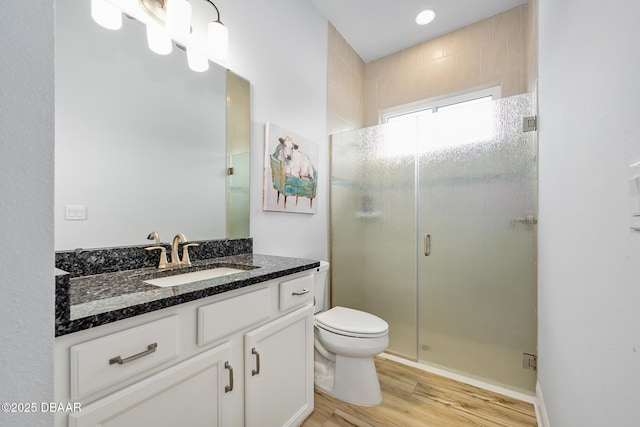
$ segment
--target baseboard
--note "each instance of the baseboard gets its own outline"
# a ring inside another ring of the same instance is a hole
[[[551,427],[548,418],[546,408],[544,402],[543,395],[539,381],[536,384],[536,393],[537,401],[535,405],[536,416],[538,421],[538,427]]]
[[[438,375],[442,376],[464,383],[497,393],[535,405],[537,404],[536,396],[531,395],[516,391],[510,389],[452,372],[439,368],[416,362],[384,352],[377,356]]]

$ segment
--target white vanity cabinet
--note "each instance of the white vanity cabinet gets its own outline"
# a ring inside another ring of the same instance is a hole
[[[313,409],[313,306],[308,305],[300,309],[254,330],[245,335],[245,423],[246,427],[287,426],[300,425]]]
[[[104,427],[246,426],[275,427],[299,425],[313,410],[313,274],[309,271],[284,277],[65,335],[56,338],[55,361],[55,401],[62,403],[80,403],[81,412],[56,414],[56,427]]]
[[[97,427],[101,426],[118,427],[148,426],[161,427],[188,426],[193,427],[210,427],[231,425],[230,413],[225,406],[225,388],[229,388],[225,367],[229,366],[231,351],[229,342],[204,352],[114,393],[89,405],[80,412],[69,416],[69,427]]]

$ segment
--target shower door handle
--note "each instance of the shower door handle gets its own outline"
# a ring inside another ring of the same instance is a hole
[[[430,256],[431,250],[431,238],[430,234],[425,234],[424,237],[424,255],[426,256]]]

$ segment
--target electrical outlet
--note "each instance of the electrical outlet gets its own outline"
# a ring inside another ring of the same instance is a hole
[[[523,366],[524,368],[533,370],[537,370],[537,360],[536,355],[525,353],[523,353]]]

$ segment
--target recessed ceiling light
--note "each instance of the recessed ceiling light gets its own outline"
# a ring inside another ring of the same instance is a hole
[[[428,9],[421,11],[416,17],[416,23],[419,25],[424,25],[428,24],[434,20],[436,15],[436,12],[432,9]]]

